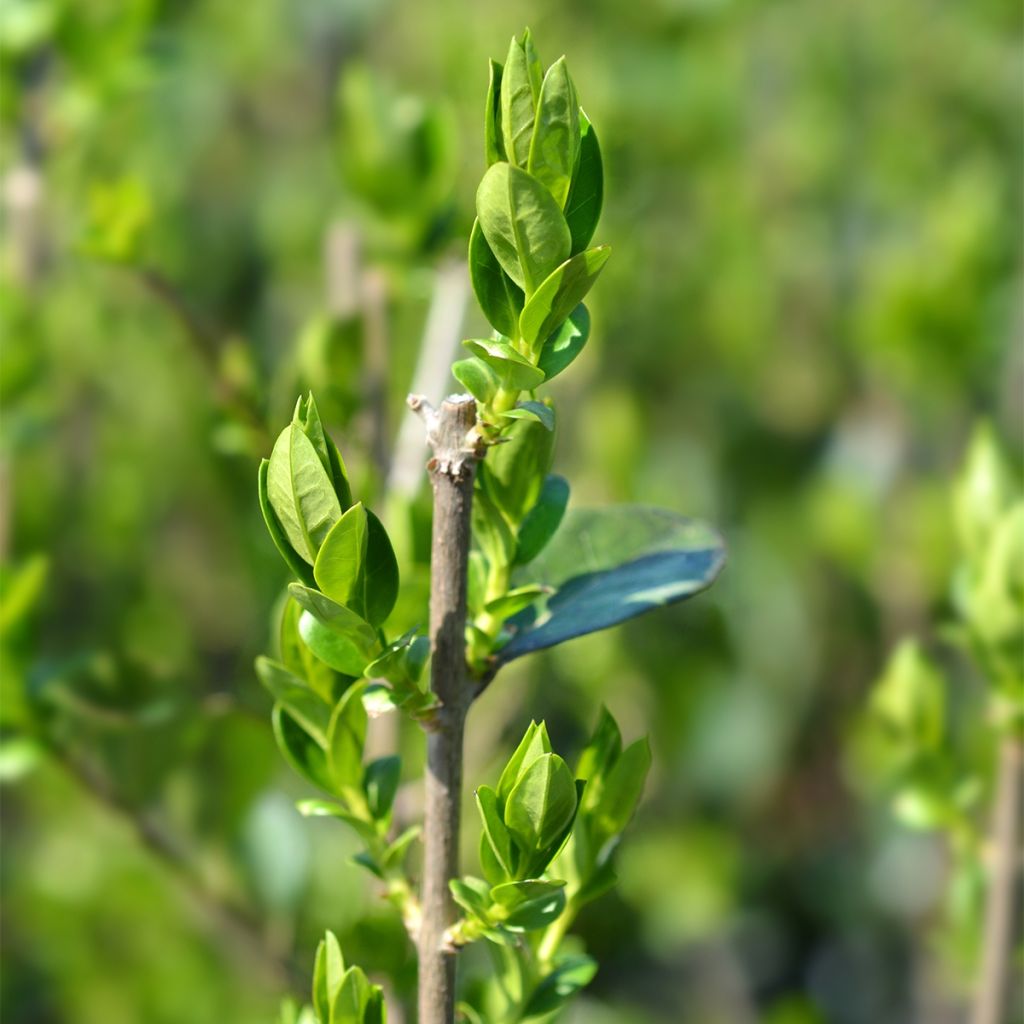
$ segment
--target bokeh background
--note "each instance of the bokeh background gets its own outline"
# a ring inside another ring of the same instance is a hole
[[[590,301],[595,330],[584,356],[552,390],[560,410],[557,469],[572,480],[576,504],[642,500],[716,522],[730,545],[727,571],[709,594],[507,670],[470,717],[468,779],[486,782],[531,717],[546,717],[556,748],[573,755],[605,701],[630,737],[650,731],[656,760],[646,800],[620,853],[620,888],[584,913],[579,929],[602,968],[571,1019],[599,1024],[889,1024],[960,1019],[977,952],[973,929],[948,923],[949,855],[942,837],[906,828],[858,771],[848,747],[871,686],[901,636],[930,637],[945,611],[955,552],[948,494],[973,422],[986,415],[1019,459],[1024,375],[1021,336],[1022,16],[1011,1],[655,0],[480,4],[407,0],[4,0],[0,10],[3,192],[0,543],[8,583],[3,676],[3,1018],[7,1024],[270,1022],[293,983],[303,992],[316,938],[329,925],[373,976],[392,971],[394,1020],[415,976],[401,928],[356,866],[345,830],[298,817],[292,802],[306,793],[276,753],[252,660],[265,649],[285,571],[262,528],[254,472],[302,387],[311,385],[352,469],[380,502],[431,311],[435,349],[483,328],[460,267],[483,163],[481,118],[488,57],[502,58],[511,34],[530,24],[545,62],[564,52],[605,151],[607,203],[597,237],[615,252]],[[416,546],[425,507],[393,469]],[[422,742],[411,728],[398,737],[414,778]],[[968,666],[952,665],[963,702],[978,688]]]

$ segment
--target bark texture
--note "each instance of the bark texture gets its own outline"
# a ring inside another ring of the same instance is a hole
[[[431,687],[441,705],[428,733],[428,754],[425,784],[424,857],[421,902],[422,916],[418,946],[419,960],[418,1008],[420,1024],[450,1024],[454,1018],[455,988],[455,951],[446,943],[445,931],[457,919],[448,881],[458,875],[463,733],[472,692],[465,656],[466,599],[473,485],[477,459],[475,401],[467,395],[447,399],[436,412],[421,399],[412,397],[409,404],[424,417],[433,454],[428,464],[434,494],[431,563],[430,632],[432,648]]]

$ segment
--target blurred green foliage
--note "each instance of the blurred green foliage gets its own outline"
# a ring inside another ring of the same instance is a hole
[[[0,548],[4,563],[0,661],[5,895],[2,1013],[6,1021],[271,1021],[284,994],[309,991],[303,969],[326,926],[373,979],[387,967],[407,998],[415,970],[402,928],[364,885],[344,833],[298,817],[267,723],[269,705],[251,671],[285,575],[252,500],[256,466],[300,387],[313,387],[362,494],[381,490],[440,264],[463,254],[485,154],[477,151],[488,60],[523,23],[565,52],[601,135],[607,181],[602,236],[616,250],[593,297],[594,333],[573,374],[555,384],[561,410],[555,468],[573,479],[573,503],[640,500],[708,518],[725,527],[731,562],[712,595],[551,652],[492,687],[470,721],[467,774],[492,777],[531,718],[545,718],[558,750],[579,751],[602,700],[631,736],[652,730],[653,776],[620,864],[620,893],[583,911],[579,926],[599,967],[575,1018],[595,1022],[886,1022],[929,1018],[961,1003],[972,951],[958,974],[927,940],[949,881],[941,840],[914,833],[848,781],[842,751],[897,640],[963,607],[948,586],[959,558],[951,484],[976,416],[988,414],[1018,480],[1021,451],[1021,10],[1005,1],[825,4],[802,0],[646,0],[640,3],[462,5],[328,0],[242,4],[148,0],[7,0],[0,8],[3,218],[0,390]],[[423,562],[423,507],[413,499],[387,526]],[[984,694],[982,674],[958,659],[949,717]],[[927,739],[937,708],[911,716],[898,693],[880,703]],[[385,380],[373,358],[383,330],[393,371]],[[978,879],[957,879],[951,896],[971,901]],[[934,669],[911,649],[900,656],[926,679]],[[414,766],[422,741],[410,728],[403,751]],[[487,329],[470,313],[465,337]]]

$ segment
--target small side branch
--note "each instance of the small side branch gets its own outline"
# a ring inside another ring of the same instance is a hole
[[[1024,792],[1024,744],[1019,737],[1009,736],[1003,739],[1000,749],[993,818],[987,900],[983,939],[981,970],[970,1024],[1005,1024],[1010,1018],[1015,921],[1019,912],[1019,883],[1021,866],[1022,821]]]
[[[459,874],[459,837],[464,723],[474,693],[466,664],[464,633],[467,613],[467,577],[470,545],[473,486],[479,452],[475,401],[467,395],[446,399],[436,411],[422,397],[410,396],[409,405],[423,417],[433,455],[428,464],[434,495],[431,564],[430,628],[432,650],[431,686],[440,706],[429,730],[424,813],[424,855],[419,943],[419,975],[418,1000],[420,1024],[451,1024],[454,1018],[455,988],[455,953],[445,940],[445,932],[456,919],[448,882]]]

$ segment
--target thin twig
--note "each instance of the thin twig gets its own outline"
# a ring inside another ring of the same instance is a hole
[[[476,401],[467,395],[446,399],[437,412],[420,396],[410,396],[409,405],[423,417],[433,455],[428,463],[434,495],[431,564],[430,631],[432,648],[431,687],[441,705],[428,733],[424,826],[424,855],[421,900],[422,917],[419,940],[419,975],[418,1000],[420,1024],[451,1024],[454,1018],[455,980],[455,952],[445,940],[445,932],[456,920],[448,882],[459,874],[459,842],[464,724],[473,694],[466,661],[464,635],[467,611],[467,581],[473,484],[479,451],[476,430]]]
[[[1015,923],[1019,919],[1018,886],[1021,868],[1022,802],[1024,795],[1024,744],[1019,737],[1009,736],[1003,739],[1000,747],[991,839],[991,855],[980,976],[971,1019],[972,1024],[1006,1024],[1010,1019],[1010,1006]]]

